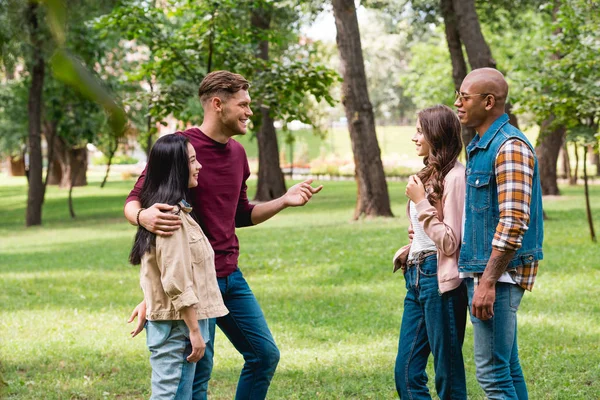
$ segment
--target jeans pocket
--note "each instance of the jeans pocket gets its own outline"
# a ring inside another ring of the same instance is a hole
[[[147,321],[146,332],[146,339],[147,345],[149,349],[155,348],[160,346],[166,341],[170,334],[173,326],[173,321],[167,320],[169,321]]]
[[[518,285],[516,284],[510,284],[509,297],[509,305],[512,311],[517,312],[518,309],[524,293],[524,289]]]

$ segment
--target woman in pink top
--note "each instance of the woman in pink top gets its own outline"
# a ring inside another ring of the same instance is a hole
[[[409,231],[410,243],[398,250],[394,258],[394,270],[403,269],[407,292],[405,299],[395,371],[396,388],[401,399],[431,399],[427,384],[426,366],[429,354],[433,353],[436,391],[440,399],[467,399],[466,385],[462,351],[465,329],[467,305],[466,287],[459,277],[457,263],[461,240],[462,218],[465,195],[465,167],[456,160],[462,149],[460,121],[449,107],[439,105],[420,111],[413,140],[418,155],[423,157],[425,168],[409,178],[405,193],[410,200],[407,206],[407,214],[410,220]]]

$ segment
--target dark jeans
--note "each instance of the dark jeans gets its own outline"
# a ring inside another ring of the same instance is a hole
[[[263,313],[257,301],[239,269],[227,277],[218,279],[219,286],[226,306],[230,312],[226,316],[210,320],[209,326],[211,339],[207,344],[204,357],[197,363],[194,381],[194,389],[193,400],[203,400],[207,399],[208,382],[212,371],[215,337],[215,323],[243,356],[245,361],[239,380],[235,400],[265,399],[272,378],[280,358],[280,354],[268,327]]]
[[[427,384],[426,366],[429,354],[433,353],[436,391],[440,399],[467,399],[466,383],[462,351],[465,331],[467,308],[467,291],[464,283],[452,291],[440,294],[438,289],[437,272],[437,258],[435,254],[407,268],[405,275],[407,292],[404,303],[404,309],[400,333],[399,348],[395,366],[395,381],[398,394],[403,399],[431,399]]]

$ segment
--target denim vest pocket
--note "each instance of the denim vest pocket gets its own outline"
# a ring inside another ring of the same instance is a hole
[[[481,212],[490,208],[491,203],[490,200],[491,192],[490,183],[491,175],[487,174],[479,174],[475,173],[467,176],[467,197],[469,200],[469,207],[475,212]]]

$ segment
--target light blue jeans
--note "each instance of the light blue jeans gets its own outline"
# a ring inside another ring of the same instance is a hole
[[[496,299],[494,305],[494,315],[490,320],[482,321],[473,316],[471,309],[474,290],[473,279],[466,279],[468,291],[469,306],[474,336],[474,349],[477,379],[489,400],[501,399],[506,400],[528,400],[528,392],[518,356],[517,333],[517,311],[525,290],[516,284],[504,283],[496,283]]]
[[[146,327],[147,345],[150,351],[150,362],[152,369],[152,376],[151,381],[152,391],[151,400],[188,400],[192,398],[193,385],[196,363],[190,363],[186,359],[190,354],[192,349],[189,337],[189,330],[183,320],[167,320],[163,321],[148,321]],[[208,327],[208,320],[198,320],[199,327],[204,340],[208,345],[210,337]]]

